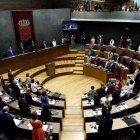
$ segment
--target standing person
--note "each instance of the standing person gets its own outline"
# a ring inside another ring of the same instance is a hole
[[[46,137],[44,130],[42,129],[42,125],[43,126],[41,121],[39,120],[38,119],[37,113],[35,110],[31,115],[30,124],[31,124],[33,128],[32,133],[32,140],[41,140]]]
[[[110,46],[114,46],[114,39],[111,39],[110,42]]]
[[[65,43],[68,44],[69,44],[70,39],[68,35],[66,35],[65,38]]]
[[[91,43],[92,36],[92,32],[91,34],[90,32],[88,42]]]
[[[29,75],[29,73],[27,73],[26,76],[26,81],[28,85],[28,88],[31,88],[31,79]]]
[[[110,113],[112,109],[112,105],[111,105],[109,100],[107,100],[104,102],[104,106],[102,108],[102,117],[103,119],[106,111],[107,109],[108,111],[110,116],[112,115]]]
[[[13,77],[11,69],[9,69],[8,72],[8,78],[10,83],[12,84],[14,79],[14,77]]]
[[[132,74],[133,70],[133,59],[131,57],[130,60],[128,64],[129,72],[129,74]]]
[[[111,80],[111,85],[109,85],[107,90],[107,94],[113,94],[115,86]]]
[[[49,104],[49,98],[46,93],[46,91],[43,91],[41,97],[40,95],[40,99],[42,103],[43,104]]]
[[[131,40],[131,39],[128,35],[128,37],[126,41],[128,46],[130,44]]]
[[[77,7],[77,11],[80,11],[80,4],[78,4]]]
[[[94,47],[95,43],[95,39],[93,35],[91,39],[91,43]]]
[[[128,99],[131,98],[133,98],[131,97],[135,94],[133,94],[133,90],[135,83],[133,80],[130,80],[129,85],[127,87],[127,94],[126,94]]]
[[[108,59],[111,60],[113,59],[113,53],[111,49],[110,52],[108,54]]]
[[[136,69],[134,73],[134,78],[136,78],[136,77],[139,72],[139,67],[136,67]]]
[[[96,55],[94,64],[98,66],[99,65],[100,57],[99,59],[98,55]]]
[[[111,62],[110,68],[110,72],[114,73],[115,69],[115,65],[116,65],[113,59]]]
[[[109,71],[110,67],[110,61],[107,59],[105,63],[105,69],[108,69]]]
[[[52,42],[53,47],[57,46],[56,41],[54,38]]]
[[[85,33],[83,32],[81,36],[81,47],[85,48],[83,47],[85,47],[85,43],[86,37]]]
[[[98,40],[98,44],[101,45],[103,45],[103,39],[101,35],[100,35]]]
[[[120,42],[120,47],[122,47],[123,49],[124,41],[122,36],[121,35]]]
[[[24,43],[20,43],[20,53],[23,54],[24,54],[25,50],[23,44]]]
[[[36,51],[36,47],[34,43],[34,41],[32,41],[31,44],[31,51]]]
[[[72,35],[71,40],[71,48],[75,48],[75,37],[76,36]]]
[[[0,114],[0,133],[4,134],[4,135],[7,139],[5,140],[9,139],[7,140],[15,140],[16,134],[16,130],[17,128],[12,116],[9,114],[9,107],[8,106],[4,106],[3,109],[3,110]],[[0,137],[1,139],[1,135]]]
[[[111,135],[112,128],[113,122],[112,117],[111,119],[110,114],[108,110],[106,110],[104,114],[104,117],[100,120],[99,124],[98,133],[100,137],[100,140],[104,140],[104,139],[108,140],[112,140]]]
[[[12,48],[10,46],[7,52],[8,57],[12,57],[14,55],[13,52]]]
[[[46,49],[47,47],[47,45],[45,41],[43,41],[42,46],[41,44],[42,49]]]
[[[87,93],[89,99],[90,98],[94,98],[94,96],[96,92],[94,89],[94,86],[91,86],[91,90]]]

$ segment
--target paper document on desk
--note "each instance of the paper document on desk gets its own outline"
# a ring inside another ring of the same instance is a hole
[[[89,111],[88,113],[87,111],[88,116],[93,116],[93,111]]]
[[[99,111],[93,111],[93,115],[95,116],[99,115],[103,115],[102,114],[101,110],[97,110]]]
[[[31,131],[33,128],[31,124],[30,123],[27,125]]]
[[[37,115],[41,115],[41,110],[37,110],[36,109]]]
[[[40,98],[36,97],[32,97],[33,102],[34,101],[36,101]]]
[[[37,90],[39,90],[43,87],[37,87]]]
[[[138,101],[140,102],[140,97],[139,97],[135,100]]]
[[[22,121],[23,120],[13,119],[16,125],[16,126],[20,126],[19,125]]]
[[[88,97],[87,93],[86,95],[82,95],[82,97],[83,99]]]
[[[26,91],[24,90],[20,90],[20,93],[26,93]]]
[[[49,104],[51,105],[55,105],[55,102],[57,101],[53,100],[49,100]]]
[[[2,94],[4,93],[0,92],[0,96],[4,95]]]
[[[89,125],[91,132],[97,132],[98,130],[99,125],[98,127],[98,125],[94,126],[91,125],[90,127]]]
[[[48,125],[43,125],[42,129],[45,131],[47,131],[48,127]]]
[[[117,106],[116,109],[118,111],[124,110],[130,108],[126,105],[119,105],[121,106]]]

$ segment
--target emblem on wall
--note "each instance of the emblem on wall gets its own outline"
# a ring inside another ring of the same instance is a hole
[[[30,39],[31,37],[31,32],[29,24],[30,26],[30,22],[27,20],[23,20],[25,19],[21,20],[18,22],[18,23],[20,27],[19,26],[21,40],[26,41]]]

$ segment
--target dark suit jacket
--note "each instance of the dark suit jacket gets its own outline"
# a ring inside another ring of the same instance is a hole
[[[33,44],[35,45],[31,44],[31,51],[35,51],[36,49],[35,44]]]
[[[115,69],[115,65],[116,65],[114,62],[112,65],[111,63],[110,70],[110,71],[114,73]]]
[[[14,90],[14,94],[16,97],[16,99],[19,99],[20,94],[20,90],[18,86],[14,84],[12,84],[12,89]]]
[[[25,99],[28,103],[30,106],[32,103],[32,97],[30,93],[25,93]]]
[[[118,90],[114,90],[113,95],[112,93],[113,100],[111,102],[112,106],[114,104],[118,104],[120,101],[120,96],[121,90],[119,88]]]
[[[133,68],[133,61],[129,61],[128,66],[130,71],[132,72]]]
[[[106,66],[106,69],[110,69],[110,62],[107,63],[107,61],[106,61],[105,66]],[[107,63],[107,66],[106,66],[106,63]]]
[[[102,94],[97,94],[99,95],[95,95],[94,98],[94,105],[95,107],[99,107],[100,105],[100,100],[102,96],[100,95]]]
[[[98,40],[98,44],[103,45],[103,38],[99,39]]]
[[[42,49],[45,49],[45,46],[43,42],[42,45]],[[46,46],[47,48],[47,43]]]
[[[13,119],[11,115],[7,113],[1,112],[0,115],[0,130],[1,132],[6,134],[9,135],[15,135],[16,131],[16,126]]]
[[[18,103],[20,109],[20,113],[23,115],[21,116],[28,117],[30,113],[31,112],[29,107],[28,102],[23,99],[19,99],[18,102]]]
[[[14,56],[13,55],[13,50],[8,50],[7,53],[8,57]]]
[[[8,76],[10,84],[11,83],[13,83],[14,78],[12,74],[9,72],[8,71]]]
[[[135,80],[135,86],[139,86],[140,84],[140,72],[139,72],[136,77]],[[139,88],[140,90],[140,87]]]
[[[23,49],[20,45],[20,52],[22,55],[25,50],[23,45]]]
[[[95,65],[97,65],[98,67],[100,59],[98,57],[96,58],[95,59]]]
[[[113,122],[114,121],[110,118],[106,119],[108,118],[104,118],[100,120],[99,125],[98,131],[99,135],[103,138],[109,138],[111,133]]]
[[[41,121],[47,121],[45,122],[52,121],[51,118],[51,112],[49,111],[46,112],[42,111],[41,114]]]
[[[93,56],[93,50],[88,50],[88,55]],[[90,53],[92,54],[89,54]]]

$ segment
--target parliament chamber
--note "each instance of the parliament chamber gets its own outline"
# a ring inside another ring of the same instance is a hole
[[[2,0],[0,8],[0,140],[139,140],[140,120],[140,44],[139,40],[140,36],[139,31],[140,15],[140,0],[81,0],[77,1],[73,0],[68,0],[64,2],[63,0],[41,0],[43,1],[36,0],[12,1],[8,0],[6,1]]]

